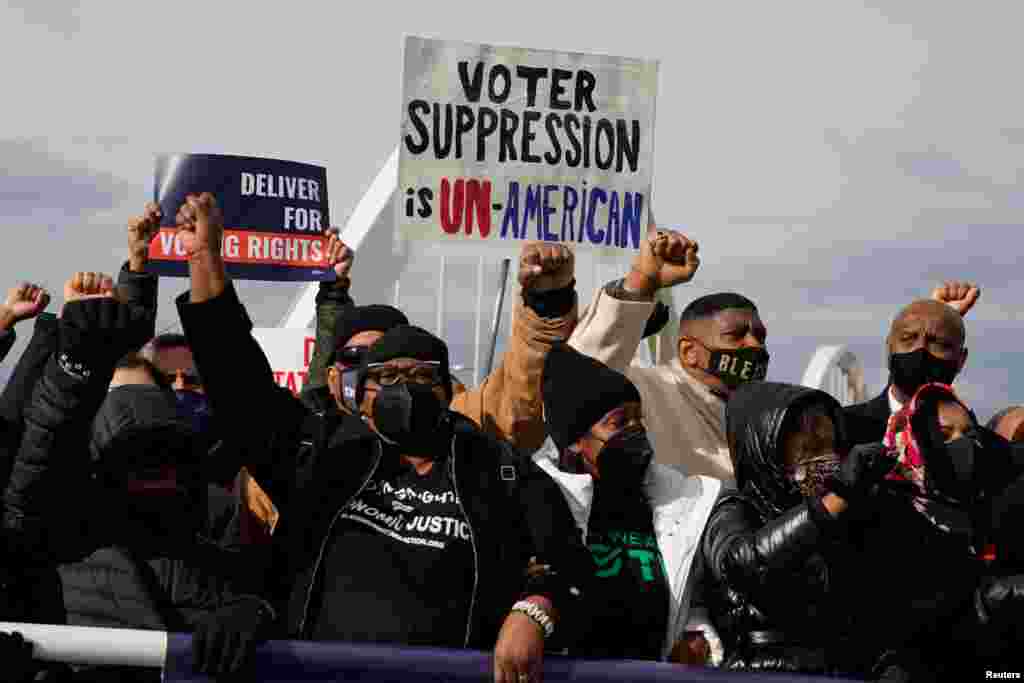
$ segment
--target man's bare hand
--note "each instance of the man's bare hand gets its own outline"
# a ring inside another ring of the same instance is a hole
[[[538,292],[551,291],[567,287],[574,281],[574,254],[569,248],[563,245],[540,242],[528,242],[522,246],[518,278],[523,289]]]
[[[46,308],[50,300],[50,295],[47,290],[40,286],[32,283],[23,282],[8,291],[5,301],[0,306],[0,329],[8,329],[19,322],[36,317]]]
[[[652,294],[659,289],[670,287],[691,281],[700,265],[698,244],[677,231],[654,230],[640,245],[640,253],[635,257],[630,271],[625,280],[625,288],[634,291],[640,291]]]
[[[325,247],[328,265],[334,269],[339,284],[350,284],[351,272],[354,262],[355,252],[340,239],[340,230],[334,226],[325,231],[328,237]]]
[[[190,260],[202,254],[207,253],[216,256],[220,255],[224,230],[222,213],[217,204],[214,196],[207,191],[200,195],[190,194],[179,209],[176,218],[176,225],[181,236],[182,244]]]
[[[148,261],[150,245],[153,239],[159,230],[162,217],[162,213],[159,205],[153,202],[148,202],[145,207],[143,215],[133,217],[128,221],[129,269],[134,272],[143,272]]]
[[[494,683],[541,683],[544,648],[544,636],[541,627],[528,616],[520,612],[513,612],[508,615],[500,631],[494,653]]]
[[[89,299],[113,297],[114,287],[114,282],[111,276],[103,273],[91,272],[77,272],[64,284],[64,292],[65,304],[77,301]]]
[[[970,311],[980,298],[980,289],[974,283],[959,281],[947,281],[934,289],[931,295],[931,299],[947,304],[959,312],[961,316],[965,316]]]

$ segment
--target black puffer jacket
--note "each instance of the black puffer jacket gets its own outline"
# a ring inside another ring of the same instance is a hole
[[[112,501],[108,490],[92,474],[97,472],[89,442],[101,448],[117,442],[113,431],[141,428],[152,419],[165,422],[175,409],[172,395],[145,405],[149,408],[164,405],[164,416],[147,415],[141,404],[125,404],[125,415],[108,415],[93,428],[99,408],[109,406],[107,390],[115,361],[126,351],[139,348],[153,334],[153,311],[106,300],[89,300],[66,306],[55,337],[59,345],[39,369],[41,373],[24,408],[24,432],[4,494],[4,532],[0,565],[27,575],[56,577],[55,564],[72,563],[62,571],[72,623],[119,624],[141,628],[161,627],[186,628],[202,614],[260,591],[251,581],[263,577],[246,558],[219,548],[211,539],[219,537],[234,515],[233,500],[196,483],[197,531],[167,547],[155,547],[152,530],[128,518]],[[158,605],[156,613],[137,608],[146,604]]]
[[[804,499],[795,485],[784,477],[782,444],[789,417],[810,403],[822,404],[839,420],[840,405],[826,393],[802,387],[765,382],[746,385],[737,390],[726,407],[727,431],[739,492],[724,496],[716,505],[705,530],[702,544],[709,584],[705,599],[726,647],[725,668],[826,674],[849,673],[846,612],[834,567],[844,555],[839,524],[828,515],[819,500]]]
[[[317,590],[322,578],[324,548],[340,511],[366,485],[384,455],[380,439],[354,418],[333,411],[315,412],[274,383],[269,363],[251,334],[252,325],[231,284],[219,297],[202,303],[189,303],[187,294],[177,299],[181,320],[214,411],[225,433],[247,445],[230,447],[226,452],[246,455],[246,461],[221,464],[230,472],[245,464],[281,510],[281,522],[274,535],[274,545],[282,562],[275,574],[282,582],[278,596],[286,616],[282,629],[288,637],[309,637]],[[549,596],[561,613],[569,617],[583,596],[576,582],[593,574],[593,560],[583,545],[565,500],[555,483],[528,460],[519,458],[510,447],[483,434],[472,423],[453,414],[456,427],[447,464],[468,518],[477,563],[470,612],[465,641],[468,647],[493,648],[500,625],[522,591]],[[556,571],[527,580],[524,574],[532,555]]]

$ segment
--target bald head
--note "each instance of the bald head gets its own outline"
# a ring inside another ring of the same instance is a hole
[[[893,321],[887,341],[889,356],[891,384],[901,393],[900,400],[906,400],[922,385],[929,382],[952,383],[963,367],[967,357],[965,326],[960,314],[944,303],[930,300],[919,300],[902,309]]]
[[[902,309],[893,321],[890,333],[890,337],[899,330],[918,324],[922,324],[931,329],[941,329],[948,336],[954,336],[961,349],[966,344],[966,329],[961,315],[947,304],[932,300],[917,300]]]
[[[994,416],[988,423],[988,428],[1012,442],[1024,442],[1024,406],[1012,406],[1001,411]]]

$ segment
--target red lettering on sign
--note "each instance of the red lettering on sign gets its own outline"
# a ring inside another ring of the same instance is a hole
[[[307,368],[310,366],[311,360],[315,347],[315,338],[307,336],[304,341],[304,367]]]

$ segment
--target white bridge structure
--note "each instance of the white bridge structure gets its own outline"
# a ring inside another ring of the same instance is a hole
[[[353,279],[352,295],[357,302],[389,302],[405,311],[413,322],[449,339],[473,339],[463,349],[464,358],[453,348],[452,363],[460,363],[465,374],[455,371],[467,386],[477,385],[490,370],[493,358],[499,356],[507,339],[516,284],[516,263],[501,263],[502,254],[486,254],[453,245],[420,247],[415,255],[395,244],[394,221],[399,155],[397,145],[354,209],[341,232],[341,239],[356,252],[357,277]],[[823,346],[818,349],[807,368],[801,384],[824,390],[845,405],[866,400],[863,367],[854,354],[842,347]],[[577,290],[590,293],[627,270],[629,255],[615,256],[578,251],[576,255]],[[647,366],[669,360],[675,353],[678,331],[678,309],[670,289],[657,295],[670,309],[670,320],[659,334],[642,344],[634,363]],[[279,324],[280,328],[307,329],[314,325],[317,284],[312,282],[296,297]],[[473,280],[475,292],[466,292],[465,283]],[[388,263],[387,269],[365,265]]]

